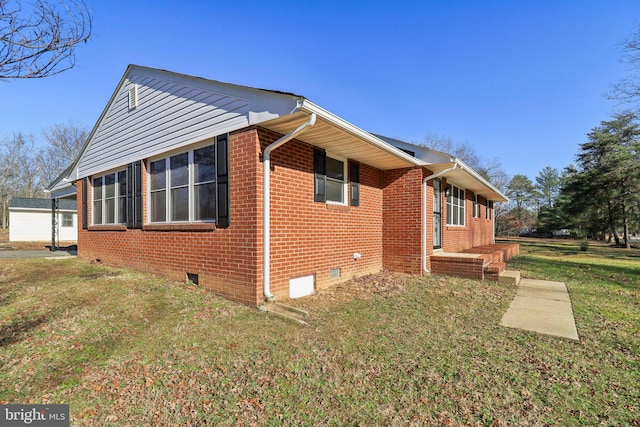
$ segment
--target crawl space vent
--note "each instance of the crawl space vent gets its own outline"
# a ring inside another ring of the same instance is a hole
[[[137,85],[133,85],[133,86],[129,88],[128,98],[129,106],[129,110],[131,110],[135,109],[138,105],[138,87]]]

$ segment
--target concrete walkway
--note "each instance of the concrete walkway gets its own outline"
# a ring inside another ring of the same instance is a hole
[[[519,284],[517,294],[502,319],[501,325],[575,340],[579,340],[570,298],[565,283],[530,279],[522,279]]]
[[[52,259],[69,258],[77,256],[77,251],[64,251],[60,250],[55,252],[40,250],[0,250],[0,259],[34,258],[43,258]]]

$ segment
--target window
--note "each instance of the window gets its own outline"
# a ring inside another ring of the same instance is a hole
[[[488,200],[487,199],[486,215],[486,219],[491,220],[493,215],[493,202]]]
[[[481,210],[480,206],[479,197],[478,195],[474,193],[473,204],[473,217],[476,218],[480,218],[480,210]]]
[[[65,228],[73,227],[73,214],[71,213],[62,213],[62,217],[61,226]]]
[[[150,190],[151,194],[150,199],[151,222],[162,222],[166,221],[166,159],[161,160],[150,163]]]
[[[449,184],[446,186],[447,206],[447,225],[465,226],[465,190]]]
[[[93,225],[118,224],[122,224],[126,223],[126,207],[127,187],[126,170],[117,172],[98,177],[93,179]]]
[[[150,162],[149,167],[150,222],[154,223],[171,222],[208,222],[215,221],[218,226],[228,225],[228,213],[227,136],[217,137],[216,143]]]
[[[194,151],[194,219],[198,221],[215,219],[215,202],[216,198],[215,189],[215,154],[213,146],[209,146]]]
[[[342,204],[345,203],[346,180],[345,165],[346,162],[327,156],[326,159],[326,202],[333,202]]]
[[[355,162],[349,162],[345,159],[329,155],[324,151],[319,149],[315,149],[314,154],[314,201],[339,204],[347,204],[348,187],[350,191],[349,205],[353,206],[359,206],[360,189],[359,184],[359,164]],[[349,165],[349,181],[347,181],[347,165]]]

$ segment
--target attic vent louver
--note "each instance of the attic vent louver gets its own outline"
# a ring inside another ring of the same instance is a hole
[[[133,86],[129,88],[128,98],[129,106],[129,110],[131,110],[135,109],[138,105],[138,87],[137,85],[133,85]]]

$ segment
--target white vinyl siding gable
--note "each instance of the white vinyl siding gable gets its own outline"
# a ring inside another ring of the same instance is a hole
[[[101,122],[78,166],[78,176],[87,176],[143,158],[146,158],[223,133],[230,129],[237,129],[248,125],[248,100],[189,86],[176,82],[166,81],[142,75],[132,75],[122,87],[116,99]],[[138,87],[138,103],[135,109],[129,109],[129,90],[135,83]]]

